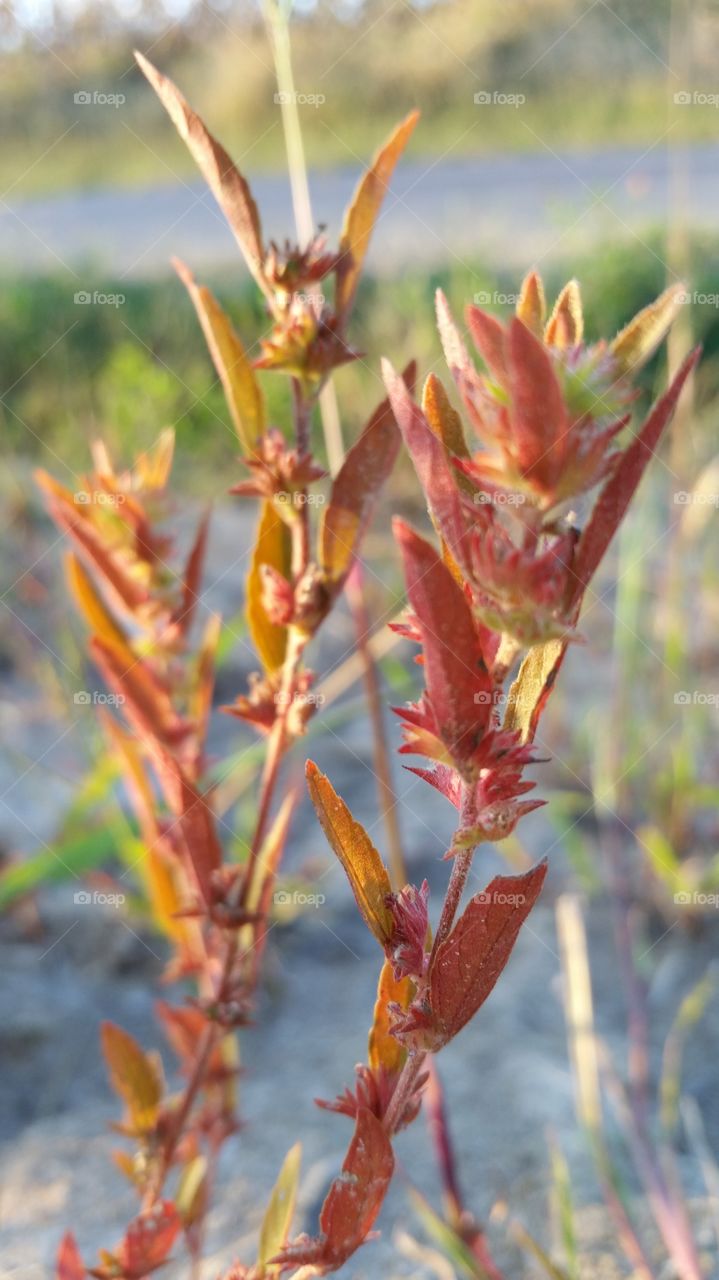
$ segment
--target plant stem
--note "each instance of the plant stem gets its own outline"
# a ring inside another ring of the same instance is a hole
[[[450,933],[462,896],[471,867],[476,846],[463,849],[454,855],[452,870],[439,922],[433,944],[430,965],[438,949]],[[463,783],[461,801],[459,830],[471,828],[475,819],[473,790],[470,784]]]
[[[396,1085],[384,1118],[384,1126],[389,1136],[393,1135],[398,1128],[416,1085],[417,1079],[424,1065],[427,1056],[423,1051],[408,1056]]]

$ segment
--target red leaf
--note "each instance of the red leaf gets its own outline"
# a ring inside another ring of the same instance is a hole
[[[176,620],[182,634],[186,636],[191,626],[197,604],[200,598],[200,591],[205,559],[209,526],[209,512],[207,512],[199,524],[194,542],[190,550],[183,574],[183,590],[181,611]]]
[[[578,607],[585,589],[600,563],[623,517],[675,408],[683,387],[701,355],[701,347],[697,347],[686,359],[666,392],[655,404],[633,442],[620,457],[609,479],[604,486],[576,549],[574,565],[575,581],[571,603]]]
[[[162,1264],[167,1257],[181,1226],[181,1220],[173,1203],[169,1201],[158,1201],[152,1208],[142,1213],[129,1225],[123,1242],[118,1252],[118,1257],[128,1277],[139,1280]]]
[[[180,774],[179,779],[182,810],[180,820],[180,827],[188,858],[196,879],[198,888],[205,902],[209,905],[213,899],[213,877],[222,865],[223,853],[217,832],[215,815],[205,796],[185,777]]]
[[[518,319],[513,318],[509,325],[508,360],[512,401],[513,430],[519,447],[518,465],[524,470],[536,467],[540,475],[548,473],[548,484],[561,462],[565,452],[561,441],[567,436],[566,410],[561,388],[554,369],[551,357],[541,341]]]
[[[501,385],[505,384],[507,377],[507,335],[501,323],[493,316],[474,306],[469,306],[466,313],[470,331],[478,350],[490,373]]]
[[[71,1231],[67,1231],[64,1236],[59,1246],[56,1261],[56,1280],[85,1280],[86,1270],[81,1258],[75,1238]]]
[[[400,447],[401,439],[389,401],[385,399],[375,411],[358,439],[349,451],[333,485],[329,504],[323,514],[319,538],[319,562],[334,595],[340,590],[348,574],[370,519],[378,492],[392,470]],[[401,377],[411,392],[416,374],[415,362],[410,362]]]
[[[310,1264],[329,1269],[339,1268],[366,1239],[379,1213],[394,1171],[394,1158],[390,1141],[380,1121],[367,1108],[359,1108],[354,1134],[339,1176],[335,1179],[322,1207],[320,1218],[321,1237],[312,1240],[304,1236],[286,1248],[272,1261],[285,1266]]]
[[[413,400],[404,382],[388,362],[383,361],[383,376],[395,417],[406,446],[410,454],[436,526],[455,560],[462,564],[464,560],[463,550],[468,530],[454,471],[443,443],[431,429],[423,413]]]
[[[90,654],[111,688],[121,700],[124,715],[142,741],[149,747],[153,741],[173,749],[188,733],[191,726],[177,714],[167,691],[145,662],[139,659],[128,668],[124,656],[98,637],[93,637],[88,646]]]
[[[471,609],[460,587],[433,547],[399,519],[395,519],[393,528],[402,550],[409,601],[416,616],[422,636],[427,691],[437,720],[441,737],[451,755],[459,761],[469,760],[477,746],[491,715],[493,682],[487,671]]]
[[[429,974],[429,999],[439,1047],[457,1034],[474,1015],[490,994],[509,958],[521,927],[539,896],[547,870],[546,859],[523,875],[495,877],[483,892],[473,897],[449,936],[439,947],[431,960]]]

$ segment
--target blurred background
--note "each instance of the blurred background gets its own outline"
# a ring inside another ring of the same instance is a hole
[[[646,909],[640,973],[655,994],[653,1031],[659,1055],[687,992],[701,981],[716,942],[719,673],[717,567],[719,340],[719,0],[352,0],[296,4],[291,17],[292,56],[315,218],[335,243],[343,209],[363,168],[392,126],[415,105],[423,114],[376,226],[351,336],[363,359],[338,371],[336,385],[345,444],[351,441],[380,397],[379,356],[443,373],[432,299],[441,284],[458,314],[469,300],[508,316],[526,270],[539,267],[551,296],[570,275],[582,283],[589,340],[610,336],[670,282],[686,282],[686,304],[669,344],[642,374],[641,411],[694,341],[703,341],[706,355],[592,600],[591,647],[572,655],[547,718],[542,793],[552,801],[502,852],[515,865],[549,851],[556,874],[590,902],[590,935],[606,1032],[624,1044],[598,834],[602,814],[616,817]],[[206,501],[215,503],[206,601],[226,616],[218,700],[232,700],[254,666],[242,619],[243,581],[224,570],[251,541],[253,518],[224,495],[240,477],[237,445],[192,307],[169,262],[174,254],[214,288],[252,351],[267,321],[229,231],[165,113],[132,60],[137,47],[177,83],[250,181],[269,237],[295,236],[272,52],[261,8],[254,4],[88,0],[2,2],[0,18],[0,404],[4,554],[0,622],[0,903],[8,980],[2,992],[8,1070],[0,1133],[15,1142],[5,1211],[16,1265],[42,1271],[69,1205],[89,1236],[99,1231],[91,1210],[106,1149],[98,1137],[112,1111],[96,1049],[96,1021],[111,1008],[142,1036],[153,1036],[148,1000],[161,952],[139,888],[132,884],[122,922],[79,914],[72,898],[80,876],[117,877],[129,835],[92,707],[77,707],[73,693],[87,685],[83,627],[71,616],[56,539],[31,478],[38,464],[67,484],[88,466],[90,441],[101,436],[123,462],[175,425],[174,520],[181,542]],[[581,1198],[597,1196],[576,1129],[561,1006],[536,1014],[560,969],[550,901],[536,944],[469,1053],[478,1069],[492,1074],[492,1025],[519,1046],[483,1115],[492,1179],[469,1133],[458,1135],[468,1179],[489,1214],[497,1185],[520,1196],[541,1233],[546,1202],[546,1125],[557,1126]],[[352,970],[352,999],[323,984],[363,951],[333,871],[333,918],[289,923],[276,985],[312,982],[315,1023],[273,992],[286,1026],[313,1044],[289,1101],[247,1085],[267,1123],[269,1156],[256,1132],[247,1138],[257,1180],[271,1184],[283,1124],[298,1121],[323,1177],[323,1135],[310,1104],[318,1072],[332,1094],[359,1057],[374,976]],[[336,702],[312,729],[311,750],[361,817],[375,805],[369,736],[358,689],[342,666],[354,633],[341,614],[313,665],[338,672]],[[383,619],[402,602],[402,586],[386,520],[391,509],[423,519],[407,460],[399,464],[369,546],[368,604]],[[212,733],[240,842],[250,819],[259,754],[250,736],[220,715]],[[710,983],[690,1011],[703,1028],[687,1058],[690,1092],[706,1109],[709,1145],[719,1143],[719,1116],[711,1070],[719,1048],[719,1009]],[[397,770],[400,825],[411,866],[442,880],[436,857],[450,829],[440,800],[402,801],[406,784]],[[305,811],[290,858],[298,884],[326,872],[326,855]],[[382,660],[384,686],[397,702],[417,691],[413,666],[401,649]],[[448,1054],[450,1080],[461,1104],[477,1109],[461,1058]],[[272,419],[283,421],[285,382],[269,374],[264,383]],[[87,1172],[77,1160],[79,1114],[97,1146]],[[271,1027],[248,1055],[282,1054],[283,1042]],[[602,1257],[612,1254],[611,1231],[582,1222]],[[250,1221],[257,1200],[239,1178],[231,1184]],[[697,1202],[704,1186],[687,1154],[685,1173]],[[327,1047],[330,1016],[341,1029],[334,1058]],[[516,1101],[519,1083],[534,1078],[532,1103]],[[581,1278],[626,1274],[585,1264]],[[47,1238],[27,1233],[47,1213]],[[430,1276],[419,1264],[396,1275]],[[370,1260],[351,1275],[375,1275]]]

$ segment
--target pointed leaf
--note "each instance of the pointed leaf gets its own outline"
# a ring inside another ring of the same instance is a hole
[[[291,554],[290,533],[287,525],[280,517],[271,501],[266,501],[263,505],[247,583],[246,615],[250,634],[264,669],[268,673],[278,670],[283,665],[287,643],[287,628],[270,622],[262,602],[263,587],[261,565],[268,564],[285,578],[289,577],[291,570]]]
[[[349,451],[333,484],[329,503],[323,512],[319,533],[319,564],[334,594],[338,592],[346,579],[369,522],[379,490],[394,466],[401,442],[401,438],[389,400],[384,400],[375,411],[358,439]],[[410,392],[414,384],[416,367],[413,361],[401,375]]]
[[[355,821],[346,805],[336,793],[328,780],[312,761],[307,760],[306,771],[309,792],[328,842],[344,867],[361,913],[370,930],[383,947],[391,938],[393,929],[392,917],[385,898],[392,892],[388,873],[378,853],[361,824]]]
[[[130,666],[136,661],[136,656],[131,648],[125,635],[117,625],[96,590],[94,584],[78,559],[73,553],[68,553],[65,560],[66,574],[69,588],[80,611],[93,632],[102,639],[112,644],[114,648],[123,654],[124,661]]]
[[[138,456],[133,468],[139,487],[142,491],[161,491],[166,488],[173,461],[175,442],[175,430],[171,427],[166,427],[161,433],[153,446]]]
[[[522,743],[531,742],[535,736],[539,720],[552,690],[567,647],[567,640],[552,639],[530,649],[521,664],[519,672],[510,689],[502,728],[513,732],[520,731]]]
[[[566,430],[566,411],[562,392],[549,351],[518,319],[510,320],[508,344],[508,362],[513,411],[513,424],[520,447],[518,461],[522,468],[540,465],[555,443],[560,446]]]
[[[180,827],[187,854],[200,894],[207,904],[212,903],[215,872],[222,866],[223,853],[217,832],[216,819],[207,797],[187,778],[177,769],[181,801]]]
[[[433,432],[442,442],[451,458],[468,458],[470,454],[465,439],[461,417],[452,406],[442,382],[435,374],[429,374],[423,388],[422,409],[428,424]],[[461,486],[463,481],[471,489],[467,478],[460,473],[458,477]]]
[[[119,1253],[120,1263],[133,1278],[146,1276],[165,1261],[181,1228],[181,1220],[173,1203],[165,1200],[142,1212],[129,1226]]]
[[[189,269],[180,260],[172,259],[176,271],[187,288],[199,319],[215,369],[221,381],[229,410],[244,453],[251,456],[265,428],[265,409],[263,395],[254,371],[241,342],[230,320],[207,287],[197,285]]]
[[[125,1103],[133,1123],[139,1130],[148,1131],[154,1127],[163,1094],[162,1078],[156,1062],[144,1052],[132,1035],[110,1022],[103,1022],[101,1030],[102,1049],[108,1068],[112,1086]]]
[[[427,689],[438,724],[441,737],[451,755],[459,761],[468,761],[476,748],[491,715],[493,683],[483,659],[479,638],[470,607],[461,588],[431,545],[400,520],[394,519],[393,528],[402,552],[409,601],[417,619],[422,637]]]
[[[296,1143],[287,1153],[264,1216],[260,1232],[258,1256],[258,1275],[277,1274],[278,1268],[268,1266],[271,1260],[285,1245],[293,1216],[296,1199],[300,1168],[301,1154],[301,1143]]]
[[[182,603],[179,615],[176,620],[182,634],[186,636],[190,629],[200,598],[200,591],[206,555],[210,513],[208,511],[199,523],[195,539],[189,553],[182,577]]]
[[[676,284],[668,288],[653,302],[637,314],[614,339],[610,346],[610,350],[618,362],[622,372],[626,374],[637,371],[651,356],[666,334],[685,301],[686,294],[683,284]]]
[[[575,579],[571,602],[578,609],[584,591],[599,565],[623,517],[647,466],[655,452],[662,434],[673,413],[684,385],[702,353],[698,346],[686,359],[666,392],[655,404],[633,441],[619,458],[615,467],[600,494],[588,523],[581,536],[575,554],[574,569]]]
[[[63,1237],[58,1250],[56,1262],[55,1280],[85,1280],[86,1270],[81,1258],[75,1238],[71,1231],[67,1231]]]
[[[516,306],[516,315],[537,337],[541,337],[545,326],[546,306],[543,283],[541,277],[534,269],[525,278],[522,284],[519,299]]]
[[[493,316],[475,306],[471,306],[467,308],[467,320],[473,340],[490,374],[500,385],[504,385],[507,379],[507,334],[502,324]]]
[[[108,684],[122,701],[123,713],[146,746],[151,747],[153,741],[169,746],[176,745],[187,734],[189,726],[177,713],[168,693],[147,663],[140,659],[134,659],[131,666],[127,666],[122,653],[96,636],[89,643],[90,656],[99,668]]]
[[[546,859],[521,876],[496,876],[483,892],[473,897],[447,939],[441,944],[432,957],[429,973],[429,999],[440,1045],[455,1036],[474,1015],[488,997],[508,961],[521,927],[539,896],[547,870]]]
[[[545,340],[548,344],[562,349],[577,346],[583,341],[583,311],[579,286],[577,280],[570,280],[559,294],[546,329]]]
[[[354,1134],[339,1176],[335,1180],[323,1205],[320,1216],[320,1227],[325,1239],[324,1258],[336,1268],[352,1255],[370,1232],[380,1210],[394,1171],[394,1158],[390,1141],[380,1121],[367,1108],[360,1108],[358,1114]]]
[[[338,274],[336,304],[337,313],[346,315],[352,304],[372,231],[391,179],[395,166],[411,135],[419,117],[419,112],[413,111],[396,128],[375,156],[370,168],[362,177],[346,213],[340,241],[340,251],[346,256]]]
[[[261,288],[267,289],[261,272],[264,253],[259,215],[248,185],[223,148],[209,132],[172,81],[161,73],[141,53],[135,52],[138,64],[157,94],[200,169],[221,208],[242,251],[248,266]]]
[[[468,532],[467,523],[462,506],[454,468],[450,465],[443,443],[432,430],[422,412],[413,400],[404,382],[387,361],[383,361],[383,375],[397,423],[413,462],[434,522],[452,556],[459,564],[463,563],[464,547]]]
[[[386,960],[381,969],[374,1012],[373,1024],[369,1034],[368,1047],[368,1063],[374,1069],[384,1068],[390,1074],[399,1072],[404,1064],[407,1054],[406,1049],[391,1032],[391,1016],[389,1012],[389,1004],[396,1003],[403,1010],[408,1009],[414,993],[414,985],[409,977],[395,979],[391,963]]]

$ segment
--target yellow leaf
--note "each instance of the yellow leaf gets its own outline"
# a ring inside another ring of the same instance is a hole
[[[199,319],[214,366],[221,381],[230,413],[242,447],[246,454],[253,453],[259,437],[265,430],[265,412],[263,395],[251,364],[230,320],[207,287],[197,285],[189,269],[176,258],[173,263],[178,274],[187,288]]]
[[[132,666],[138,660],[130,646],[126,637],[114,620],[97,592],[91,579],[74,554],[69,552],[65,558],[66,575],[69,587],[77,605],[93,633],[110,644],[121,653],[127,666]]]
[[[504,716],[503,729],[521,732],[522,742],[530,741],[534,736],[539,715],[552,687],[559,664],[565,652],[567,641],[559,639],[552,639],[531,649],[523,661],[518,674],[509,691],[507,708]]]
[[[296,1199],[301,1157],[301,1143],[296,1143],[287,1154],[276,1182],[261,1226],[258,1253],[258,1275],[278,1275],[281,1269],[277,1266],[269,1266],[269,1260],[276,1255],[285,1245],[292,1221]]]
[[[142,490],[163,490],[167,485],[174,455],[175,433],[171,426],[163,430],[154,445],[147,451],[139,455],[135,463],[134,471],[138,486]]]
[[[461,418],[451,404],[443,384],[436,375],[430,374],[426,380],[423,391],[422,408],[426,418],[434,434],[442,441],[450,456],[454,458],[466,458],[470,457],[464,434]],[[468,479],[460,472],[456,472],[458,481],[471,489]]]
[[[269,564],[286,578],[290,573],[291,554],[290,533],[288,527],[278,514],[272,502],[267,500],[263,505],[247,585],[246,617],[251,636],[265,671],[271,674],[283,665],[287,642],[287,628],[271,623],[262,604],[262,582],[260,568],[262,564]]]
[[[309,792],[328,842],[344,867],[361,913],[370,930],[383,947],[390,940],[392,932],[392,917],[385,898],[392,892],[389,875],[378,853],[361,824],[355,821],[345,803],[336,793],[328,780],[312,761],[307,760],[306,770]]]
[[[634,372],[646,363],[666,334],[677,315],[686,298],[684,285],[678,284],[669,287],[652,303],[638,313],[613,340],[610,349],[624,373]]]
[[[102,1026],[101,1033],[103,1053],[108,1067],[112,1086],[125,1103],[134,1126],[140,1131],[148,1131],[154,1126],[163,1094],[161,1071],[157,1059],[145,1053],[134,1038],[120,1027],[106,1021]]]
[[[348,255],[346,263],[338,277],[336,305],[339,313],[347,312],[352,303],[373,228],[396,164],[412,133],[419,117],[419,112],[415,110],[402,121],[375,155],[371,166],[361,179],[346,213],[340,243],[340,251]]]
[[[532,271],[524,278],[516,308],[516,315],[536,336],[541,337],[544,329],[546,310],[546,305],[543,285],[541,277],[536,271]]]
[[[199,1155],[189,1161],[182,1169],[175,1198],[175,1205],[186,1229],[202,1218],[207,1200],[207,1160],[205,1156]]]
[[[388,1009],[389,1003],[397,1003],[403,1011],[408,1008],[414,995],[415,987],[410,978],[406,977],[398,981],[394,978],[391,964],[386,960],[380,973],[373,1023],[368,1040],[368,1064],[374,1069],[383,1067],[389,1072],[399,1072],[404,1064],[407,1055],[406,1050],[397,1038],[390,1031],[391,1020]]]
[[[577,280],[570,280],[562,290],[557,299],[546,328],[545,339],[548,344],[563,349],[575,346],[582,342],[583,334],[583,314],[580,290]]]

